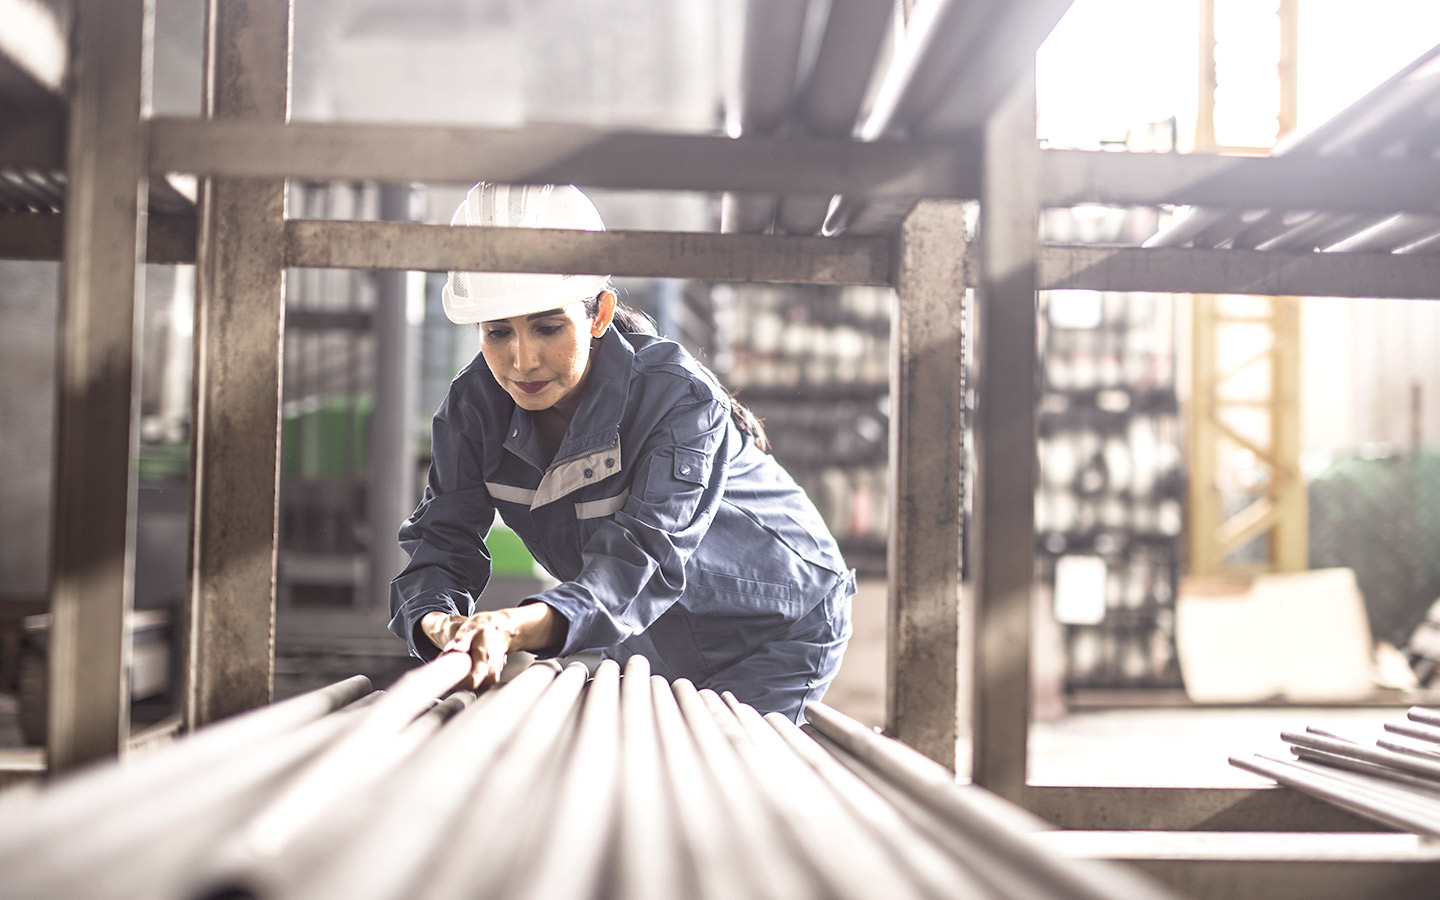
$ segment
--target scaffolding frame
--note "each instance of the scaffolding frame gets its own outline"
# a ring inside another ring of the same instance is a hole
[[[128,522],[135,434],[133,310],[143,260],[197,260],[197,350],[187,727],[270,702],[274,639],[279,362],[285,267],[341,267],[556,272],[603,270],[618,274],[770,282],[892,284],[898,289],[892,344],[890,643],[887,731],[953,768],[957,757],[962,605],[959,567],[962,451],[959,409],[962,291],[975,288],[976,465],[970,550],[975,575],[965,597],[973,647],[973,781],[1067,829],[1364,830],[1352,816],[1284,790],[1055,787],[1027,784],[1030,620],[1033,538],[1035,290],[1055,288],[1431,299],[1440,285],[1440,257],[1040,246],[1035,225],[1038,208],[1086,202],[1385,211],[1429,210],[1440,191],[1440,165],[1405,160],[1265,159],[1037,150],[1034,140],[1033,81],[1010,83],[979,122],[948,139],[720,138],[545,127],[482,129],[287,122],[290,5],[272,0],[209,0],[205,118],[142,118],[152,0],[77,4],[65,170],[70,178],[62,245],[11,215],[0,216],[0,250],[19,258],[61,258],[64,266],[49,762],[53,772],[121,753],[127,743],[123,623],[132,599],[133,537]],[[450,182],[555,181],[616,188],[744,191],[907,204],[909,211],[895,234],[816,238],[780,235],[455,229],[398,223],[288,220],[282,211],[286,177]],[[193,239],[179,214],[146,218],[146,181],[171,172],[195,173],[203,179]],[[1035,50],[1000,12],[962,25],[1024,61]],[[0,166],[35,159],[37,145],[8,128],[0,136]],[[959,201],[981,201],[982,239],[966,238]],[[1032,17],[1044,3],[990,5]],[[939,677],[916,659],[954,669],[956,677]]]

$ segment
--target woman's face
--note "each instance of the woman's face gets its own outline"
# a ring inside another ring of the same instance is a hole
[[[562,308],[479,323],[481,352],[494,377],[521,408],[534,412],[553,408],[568,418],[577,407],[590,362],[591,339],[604,331],[596,328],[598,320],[587,317],[583,303],[578,301]]]

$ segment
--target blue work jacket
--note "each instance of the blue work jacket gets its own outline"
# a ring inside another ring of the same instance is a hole
[[[411,561],[391,584],[391,630],[424,659],[437,653],[415,626],[431,610],[470,615],[490,576],[491,563],[484,541],[497,512],[559,584],[529,599],[546,602],[568,620],[568,630],[559,657],[597,648],[622,662],[636,652],[648,657],[656,674],[704,683],[706,678],[756,652],[828,600],[823,616],[848,636],[848,604],[854,581],[816,508],[784,469],[733,424],[725,391],[676,342],[609,329],[597,344],[580,404],[552,461],[546,464],[536,424],[497,383],[480,355],[457,376],[433,420],[432,464],[423,498],[398,535]],[[823,687],[839,663],[836,655],[819,675],[810,684]]]

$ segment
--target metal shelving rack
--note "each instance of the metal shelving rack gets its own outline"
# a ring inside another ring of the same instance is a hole
[[[197,261],[195,453],[192,480],[188,726],[266,703],[271,696],[283,274],[287,268],[576,271],[743,282],[893,285],[898,292],[891,325],[888,732],[953,768],[962,732],[955,722],[962,662],[973,672],[972,780],[1066,828],[1351,828],[1353,820],[1286,791],[1054,788],[1026,784],[1029,613],[1032,580],[1037,288],[1433,299],[1440,291],[1440,256],[1405,254],[1038,245],[1037,210],[1079,203],[1322,210],[1368,214],[1434,213],[1440,170],[1433,158],[1263,158],[1038,150],[1029,66],[1036,48],[1068,6],[1067,0],[914,5],[933,17],[896,44],[895,82],[862,141],[815,113],[845,103],[823,78],[802,86],[752,83],[754,91],[801,92],[804,127],[732,138],[549,126],[506,129],[287,122],[290,4],[273,0],[210,0],[203,117],[143,117],[150,5],[144,0],[76,4],[62,116],[13,115],[0,132],[0,167],[65,173],[64,220],[0,216],[4,254],[64,260],[49,763],[57,771],[120,752],[126,742],[123,624],[130,602],[135,287],[144,261]],[[732,192],[837,208],[848,227],[842,235],[517,232],[397,223],[290,220],[284,210],[286,178],[391,182],[556,181],[606,188]],[[961,643],[962,289],[974,287],[974,469],[965,642]],[[853,61],[855,47],[880,48],[885,20],[859,2],[839,2],[819,54],[827,66]],[[201,177],[194,229],[149,207],[168,172]],[[783,35],[763,22],[786,4],[750,3],[757,60]],[[967,233],[964,201],[980,201],[979,240]]]

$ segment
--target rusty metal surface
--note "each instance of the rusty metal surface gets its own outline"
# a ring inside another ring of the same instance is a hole
[[[412,223],[291,220],[285,223],[288,263],[295,267],[447,270],[454,267],[478,271],[575,272],[599,268],[616,275],[699,278],[729,281],[888,284],[891,276],[891,242],[880,238],[819,238],[638,231],[592,232],[558,229],[457,228]]]
[[[964,295],[967,278],[964,204],[927,200],[906,218],[898,243],[895,311],[891,328],[889,459],[892,486],[887,556],[889,608],[886,717],[887,732],[954,772],[957,763],[960,668],[960,589],[963,473],[964,342]]]
[[[195,401],[193,451],[186,718],[191,727],[268,703],[273,689],[276,566],[284,293],[284,181],[210,180],[201,187],[195,328]],[[207,17],[206,103],[209,116],[284,120],[288,112],[291,3],[266,0],[211,0]]]

